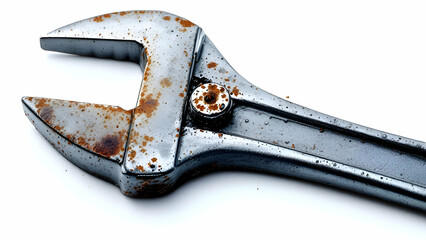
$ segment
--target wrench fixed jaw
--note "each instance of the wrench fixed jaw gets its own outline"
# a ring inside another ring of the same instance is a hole
[[[102,15],[77,22],[60,28],[40,38],[42,49],[81,55],[139,62],[144,73],[136,107],[130,110],[124,110],[118,107],[51,99],[30,97],[23,98],[24,111],[31,121],[58,151],[76,165],[93,174],[109,180],[120,187],[123,193],[130,196],[151,196],[160,194],[173,185],[171,182],[166,188],[163,183],[168,181],[168,173],[173,172],[177,146],[186,102],[188,83],[190,79],[197,40],[201,29],[190,21],[175,15],[158,11],[127,11]],[[105,168],[115,169],[110,171],[98,170]],[[65,145],[61,142],[58,138],[63,138]],[[79,155],[84,150],[85,156]]]

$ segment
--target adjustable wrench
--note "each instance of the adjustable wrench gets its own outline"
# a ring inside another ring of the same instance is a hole
[[[139,63],[144,73],[136,108],[129,110],[114,106],[35,97],[22,97],[25,114],[38,130],[63,156],[82,169],[120,187],[123,194],[134,197],[150,197],[164,195],[187,179],[210,171],[224,169],[251,170],[296,177],[380,198],[424,211],[426,207],[426,143],[369,128],[317,112],[272,95],[249,83],[232,68],[199,27],[184,18],[160,11],[127,11],[107,14],[80,21],[55,30],[40,38],[41,47],[46,50],[89,56],[133,61]]]

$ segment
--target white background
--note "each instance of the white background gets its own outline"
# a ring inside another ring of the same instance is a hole
[[[426,76],[426,5],[424,1],[273,1],[243,1],[236,3],[229,1],[84,1],[14,1],[2,6],[1,21],[1,133],[0,144],[2,152],[0,214],[0,239],[118,239],[133,237],[139,239],[293,239],[297,238],[334,239],[426,239],[426,215],[400,206],[312,183],[290,178],[240,172],[215,173],[190,181],[166,197],[155,199],[133,199],[123,196],[115,186],[93,177],[68,162],[47,143],[24,116],[20,101],[21,96],[39,96],[122,106],[127,109],[134,107],[142,75],[138,65],[133,63],[74,56],[42,51],[39,45],[39,36],[64,25],[96,15],[123,10],[162,10],[182,16],[201,26],[224,56],[239,73],[254,84],[280,97],[290,96],[291,101],[322,112],[357,123],[426,142],[425,84]]]

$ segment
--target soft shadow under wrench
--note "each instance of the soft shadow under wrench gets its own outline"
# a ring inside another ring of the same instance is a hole
[[[380,198],[425,211],[426,207],[426,143],[365,127],[323,114],[276,97],[250,84],[231,67],[200,28],[188,20],[165,12],[155,11],[130,11],[107,14],[74,23],[56,30],[41,38],[42,49],[82,55],[139,62],[144,74],[136,108],[124,111],[121,107],[33,97],[22,98],[25,113],[40,133],[66,158],[84,170],[117,185],[125,195],[136,197],[148,197],[162,195],[171,191],[179,181],[209,171],[223,169],[252,170],[297,177]]]

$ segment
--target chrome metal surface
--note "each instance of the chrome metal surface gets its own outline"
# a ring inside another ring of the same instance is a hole
[[[130,11],[103,15],[74,23],[56,30],[41,38],[42,49],[84,55],[134,61],[139,62],[144,74],[137,106],[131,110],[124,110],[118,107],[30,97],[23,98],[24,111],[33,124],[52,145],[68,159],[82,169],[118,185],[125,195],[148,197],[161,195],[171,191],[181,182],[190,177],[210,171],[224,169],[251,170],[296,177],[329,185],[376,197],[421,210],[426,211],[426,143],[373,129],[323,114],[272,95],[249,83],[232,68],[201,29],[188,20],[165,12],[153,11]],[[213,118],[222,114],[227,118],[217,119]]]

